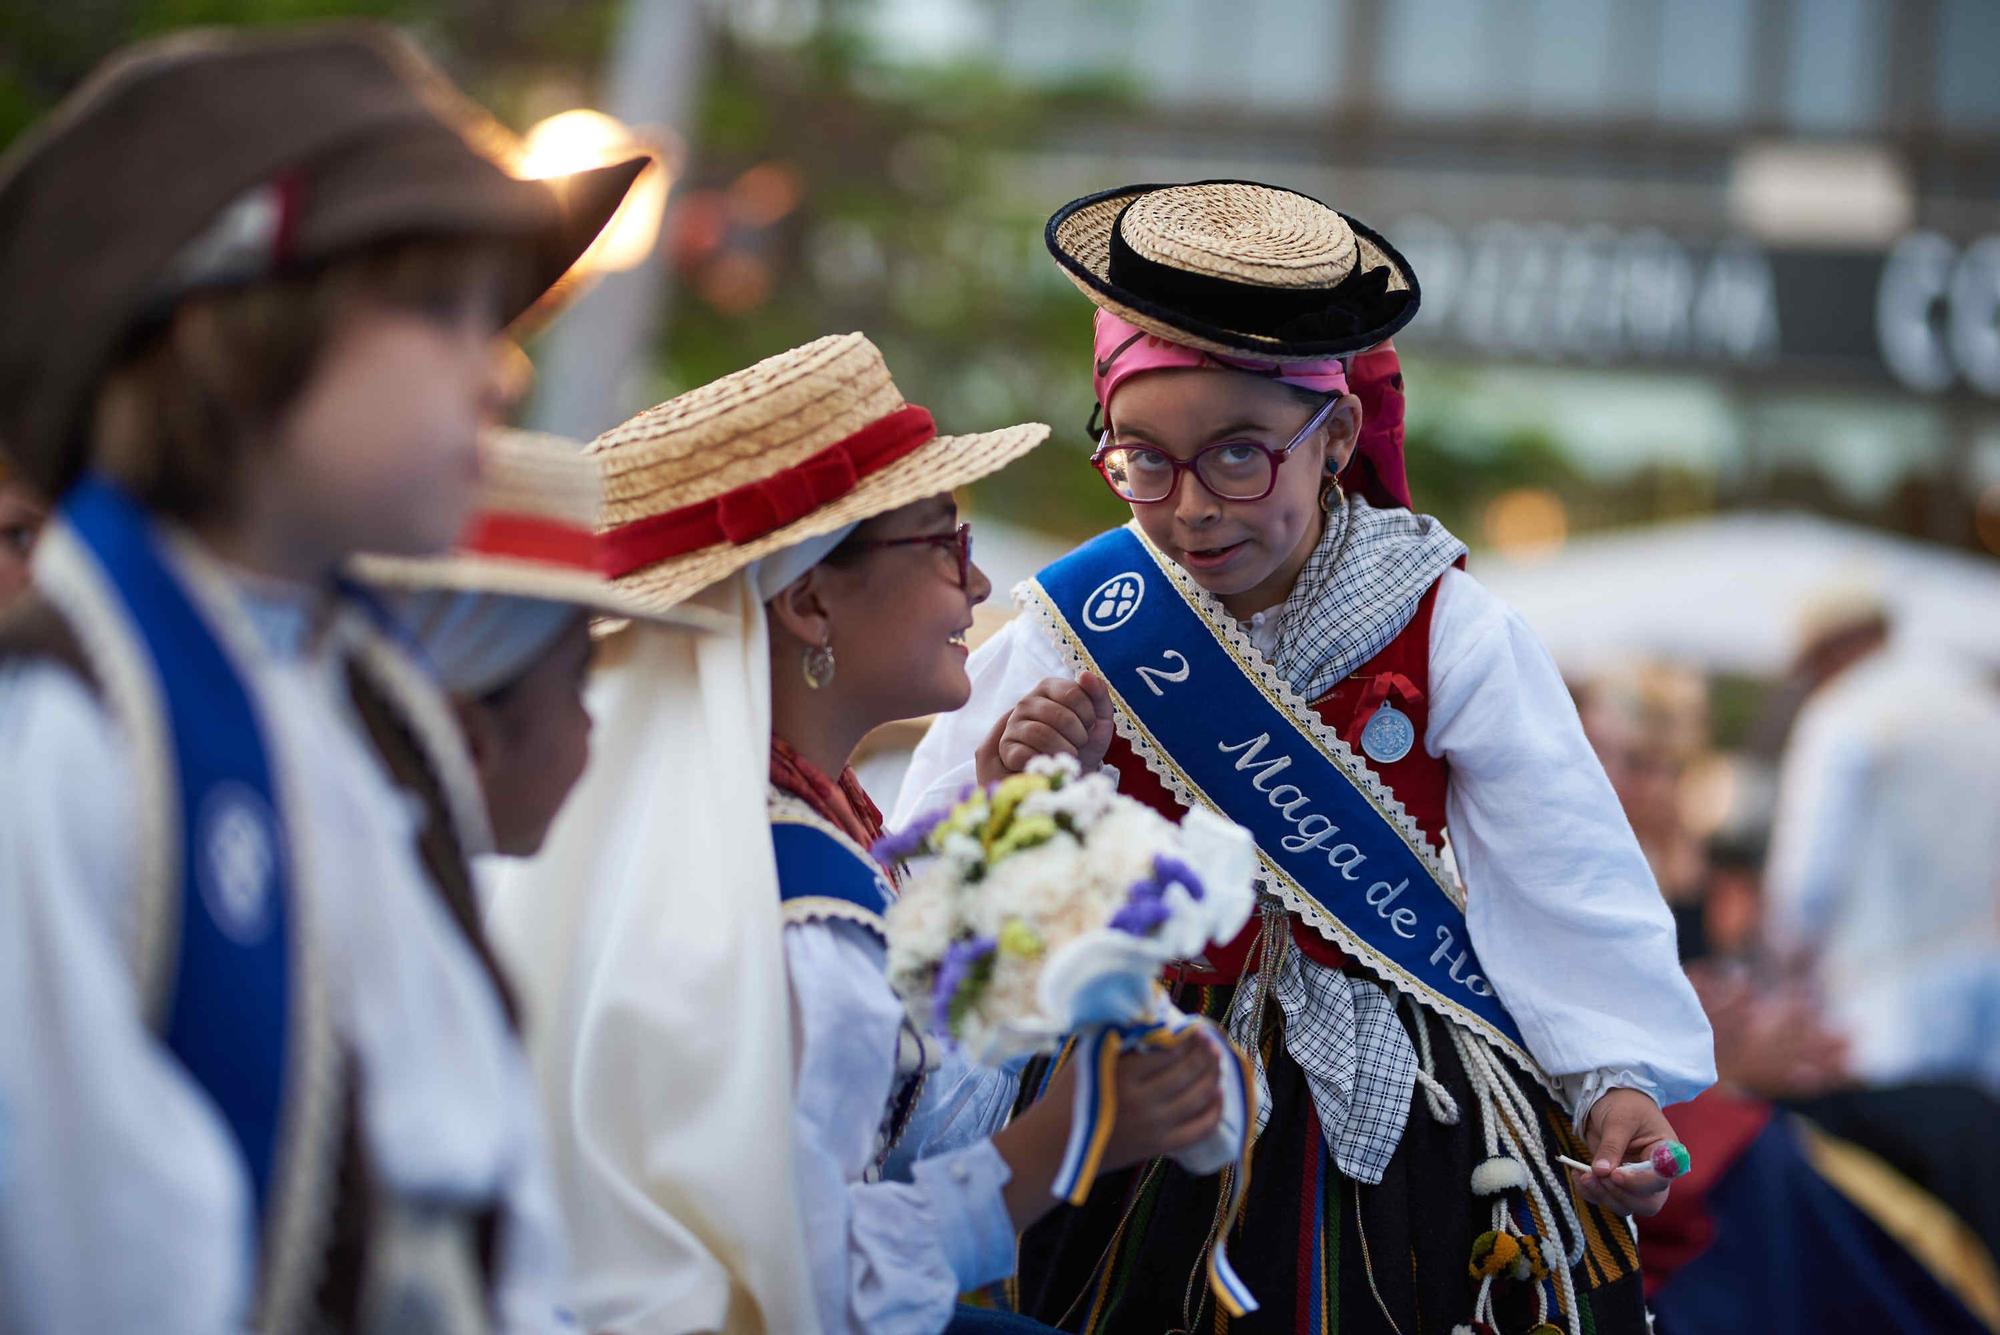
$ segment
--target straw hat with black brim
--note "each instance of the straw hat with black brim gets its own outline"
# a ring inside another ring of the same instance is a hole
[[[1050,428],[1035,422],[971,435],[939,435],[929,411],[905,402],[875,345],[859,333],[830,336],[775,356],[650,409],[598,437],[588,449],[602,467],[607,495],[602,531],[608,571],[622,592],[649,608],[670,607],[768,555],[986,477],[1045,440]]]
[[[481,440],[482,471],[473,516],[450,552],[433,557],[356,556],[349,571],[362,582],[386,590],[489,594],[567,604],[597,615],[709,630],[720,629],[724,618],[696,606],[661,608],[630,597],[604,573],[597,525],[604,495],[599,470],[580,443],[545,433],[496,428]]]
[[[30,481],[48,496],[58,496],[83,468],[92,388],[132,335],[192,292],[309,270],[366,245],[425,235],[514,239],[529,251],[529,281],[508,299],[507,318],[519,317],[559,280],[607,223],[647,161],[639,158],[550,181],[519,180],[506,169],[518,152],[512,136],[456,91],[407,39],[381,24],[329,23],[274,29],[201,30],[141,43],[111,58],[0,160],[0,442]]]
[[[1074,200],[1053,214],[1044,233],[1047,247],[1065,274],[1095,304],[1160,338],[1220,355],[1274,363],[1313,360],[1358,353],[1389,338],[1413,318],[1421,301],[1417,278],[1408,263],[1385,239],[1358,221],[1302,193],[1251,181],[1213,180],[1184,184],[1144,184],[1121,187]]]

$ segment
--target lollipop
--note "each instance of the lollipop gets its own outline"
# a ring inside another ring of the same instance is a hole
[[[1665,1180],[1671,1181],[1691,1171],[1691,1156],[1685,1145],[1677,1141],[1664,1141],[1654,1146],[1646,1161],[1622,1164],[1614,1171],[1625,1176],[1649,1172]],[[1591,1165],[1566,1156],[1557,1156],[1559,1161],[1568,1167],[1587,1174],[1593,1171]]]

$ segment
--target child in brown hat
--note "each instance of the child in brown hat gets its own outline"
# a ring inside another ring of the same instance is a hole
[[[502,408],[495,336],[558,279],[610,216],[639,163],[546,184],[513,179],[496,158],[500,134],[391,31],[340,26],[249,34],[198,33],[140,45],[109,61],[0,164],[0,438],[29,483],[59,506],[36,554],[33,590],[0,631],[0,1012],[16,1018],[0,1039],[0,1329],[152,1331],[543,1328],[556,1322],[562,1255],[509,1001],[477,929],[463,858],[478,849],[477,794],[442,698],[335,574],[353,551],[440,552],[459,533],[474,495],[479,427]]]

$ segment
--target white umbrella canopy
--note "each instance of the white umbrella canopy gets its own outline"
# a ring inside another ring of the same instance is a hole
[[[1866,589],[1888,609],[1898,641],[1953,651],[1989,666],[2000,667],[2000,561],[1805,514],[1751,512],[1586,535],[1535,561],[1475,553],[1469,567],[1481,581],[1523,614],[1567,674],[1582,675],[1634,657],[1658,657],[1714,671],[1773,677],[1787,670],[1794,652],[1803,610],[1837,586]]]

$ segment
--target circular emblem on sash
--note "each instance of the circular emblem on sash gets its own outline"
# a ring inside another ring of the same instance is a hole
[[[1361,736],[1362,750],[1372,760],[1381,764],[1393,764],[1407,756],[1415,743],[1415,729],[1410,718],[1385,701],[1369,720]]]
[[[195,878],[205,907],[220,931],[238,945],[255,945],[270,928],[279,839],[274,814],[260,796],[242,784],[221,784],[204,799],[196,829]]]
[[[1107,579],[1090,594],[1084,605],[1084,623],[1088,629],[1100,632],[1114,630],[1122,626],[1135,614],[1143,599],[1145,588],[1144,578],[1137,571],[1128,571]]]

